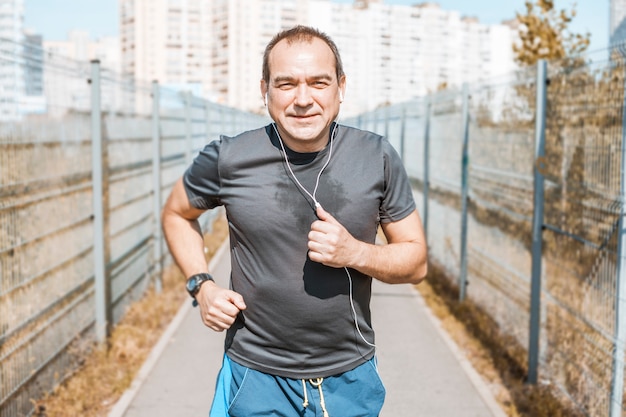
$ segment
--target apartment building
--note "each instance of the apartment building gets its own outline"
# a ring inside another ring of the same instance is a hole
[[[69,110],[76,110],[87,111],[91,105],[91,98],[90,86],[83,81],[90,76],[90,61],[96,60],[100,62],[105,81],[101,82],[101,97],[103,110],[116,110],[121,109],[128,98],[124,96],[123,84],[120,79],[121,65],[119,39],[114,37],[105,37],[98,39],[92,39],[87,31],[75,30],[69,32],[66,40],[45,40],[42,45],[45,53],[45,71],[44,90],[47,100],[48,114],[52,116],[62,116]]]
[[[213,0],[209,2],[198,0],[120,0],[123,71],[143,80],[157,79],[163,84],[174,84],[200,89],[202,94],[221,103],[254,111],[264,111],[259,88],[263,50],[267,43],[276,32],[297,24],[311,25],[329,34],[336,42],[341,52],[347,77],[347,92],[342,111],[343,115],[355,114],[389,103],[404,101],[446,87],[460,86],[464,81],[475,82],[492,78],[515,68],[512,54],[513,30],[505,25],[483,25],[475,18],[461,16],[458,12],[445,10],[435,3],[422,3],[411,6],[386,4],[381,0],[358,0],[350,4],[338,3],[328,0]]]
[[[121,63],[119,39],[115,37],[103,37],[99,39],[92,39],[88,31],[74,30],[69,32],[66,40],[47,40],[43,41],[43,47],[49,55],[59,55],[77,61],[88,61],[97,59],[101,62],[102,66],[115,73],[121,73]]]
[[[25,88],[25,66],[22,61],[24,36],[23,32],[24,10],[24,0],[0,0],[0,117],[0,121],[7,120],[14,120],[20,117],[20,105],[23,99]]]
[[[43,40],[41,35],[25,30],[24,33],[24,54],[30,62],[24,67],[25,89],[26,96],[42,96],[44,91],[43,82],[43,65],[44,57],[42,45]]]
[[[626,42],[626,0],[610,0],[610,27],[609,29],[610,45],[614,45]]]
[[[203,0],[119,0],[120,24],[121,69],[124,74],[131,76],[142,83],[157,80],[163,85],[179,88],[188,88],[205,95],[210,95],[210,76],[209,47],[213,41],[209,36],[213,30],[209,18],[208,9],[216,2]]]
[[[46,98],[44,94],[44,55],[42,45],[43,40],[42,36],[38,34],[25,29],[23,33],[23,47],[22,51],[23,57],[21,61],[23,78],[24,78],[24,88],[20,95],[18,110],[21,115],[44,113],[46,108]]]

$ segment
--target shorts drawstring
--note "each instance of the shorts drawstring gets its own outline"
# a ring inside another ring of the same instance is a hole
[[[304,379],[300,380],[302,381],[303,390],[304,400],[302,406],[305,408],[307,408],[309,403],[308,402],[308,396],[306,388],[306,383]]]
[[[329,417],[329,414],[326,409],[324,396],[323,392],[322,385],[324,378],[318,378],[314,380],[309,378],[309,381],[313,386],[318,388],[320,395],[320,403],[323,413],[324,417]],[[304,401],[302,405],[305,408],[307,408],[309,403],[308,398],[305,379],[302,379]]]

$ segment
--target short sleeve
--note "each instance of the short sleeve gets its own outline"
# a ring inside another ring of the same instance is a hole
[[[416,207],[409,179],[400,157],[391,144],[386,139],[383,142],[384,166],[384,192],[383,199],[380,210],[380,221],[383,223],[395,222],[401,220],[413,212]]]
[[[219,172],[219,154],[221,142],[216,140],[210,143],[203,148],[183,175],[183,181],[187,195],[192,206],[196,208],[208,210],[221,205],[220,196],[221,183]]]

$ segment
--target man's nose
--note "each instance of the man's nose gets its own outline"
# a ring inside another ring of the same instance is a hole
[[[295,98],[294,103],[299,106],[302,107],[310,105],[313,102],[312,97],[311,90],[309,86],[305,84],[299,84],[295,92]]]

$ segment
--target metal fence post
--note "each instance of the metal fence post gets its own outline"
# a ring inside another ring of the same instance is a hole
[[[193,148],[192,137],[192,123],[191,118],[192,114],[192,95],[190,91],[186,91],[183,95],[185,107],[185,141],[186,163],[188,165],[190,165],[192,161],[192,152]]]
[[[220,132],[226,132],[230,135],[230,131],[225,130],[228,128],[228,124],[233,123],[230,121],[225,119],[229,115],[226,111],[226,107],[222,106],[220,108]]]
[[[102,136],[102,125],[100,71],[100,63],[97,59],[91,62],[91,124],[92,146],[92,186],[94,237],[94,268],[95,325],[96,338],[100,342],[104,342],[108,338],[112,319],[111,292],[107,268],[107,238],[106,234],[107,224],[106,216],[108,188],[105,184],[106,178],[107,148]]]
[[[615,298],[615,329],[614,333],[615,345],[613,350],[611,392],[610,417],[621,417],[623,409],[622,405],[623,401],[624,381],[624,357],[626,349],[626,223],[625,219],[626,213],[626,208],[624,203],[626,195],[626,95],[623,100],[622,115],[621,172],[620,195],[621,204],[619,222],[618,237],[616,285]]]
[[[536,95],[535,136],[534,192],[532,234],[532,255],[530,305],[529,339],[528,356],[528,383],[536,384],[538,379],[539,347],[541,324],[541,299],[542,239],[544,216],[544,177],[542,173],[543,169],[545,149],[547,69],[547,64],[545,60],[539,60],[537,64]]]
[[[390,106],[389,104],[385,107],[384,112],[384,135],[387,139],[389,136],[389,126],[390,110]]]
[[[207,144],[212,138],[211,125],[211,114],[210,101],[206,100],[205,101],[205,128],[206,140]]]
[[[462,146],[461,169],[461,231],[460,254],[459,296],[459,300],[462,301],[466,298],[467,274],[467,239],[468,203],[469,149],[468,151],[469,143],[469,86],[464,82],[462,90],[463,103],[462,112]]]
[[[161,183],[161,152],[160,129],[160,88],[157,81],[152,81],[152,165],[153,187],[153,205],[154,231],[153,235],[154,241],[153,253],[155,262],[154,266],[155,284],[155,289],[158,294],[162,291],[162,270],[163,272],[162,257],[163,252],[162,241],[161,222],[160,222],[162,194]]]
[[[235,111],[234,113],[234,110],[229,108],[228,111],[229,114],[231,119],[230,126],[231,132],[228,133],[231,134],[232,134],[233,127],[238,126],[237,121],[237,115]]]
[[[425,99],[424,106],[424,159],[423,163],[424,167],[423,180],[423,206],[424,204],[423,213],[423,226],[426,239],[428,243],[428,228],[429,206],[429,171],[430,135],[431,103],[431,99],[429,94]]]
[[[404,104],[403,103],[401,112],[400,137],[400,155],[403,162],[406,166],[405,137],[406,114],[406,104]]]

